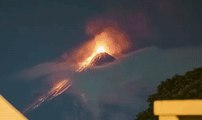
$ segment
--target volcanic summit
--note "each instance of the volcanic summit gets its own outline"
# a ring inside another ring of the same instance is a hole
[[[92,65],[94,66],[98,66],[106,64],[112,62],[116,60],[116,58],[115,58],[109,54],[105,52],[102,52],[98,54],[92,59]]]

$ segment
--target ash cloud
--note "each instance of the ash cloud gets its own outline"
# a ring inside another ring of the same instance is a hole
[[[177,73],[177,74],[181,74],[185,72],[194,68],[202,65],[202,57],[200,57],[202,47],[201,46],[197,47],[187,47],[167,49],[160,49],[155,47],[147,48],[131,53],[127,55],[122,59],[116,63],[112,64],[108,66],[104,66],[100,68],[90,69],[84,72],[72,76],[73,81],[73,85],[70,91],[47,103],[28,116],[32,119],[37,118],[38,120],[46,118],[50,120],[55,120],[54,115],[61,120],[69,119],[72,120],[113,120],[115,119],[120,120],[124,119],[133,120],[135,116],[139,111],[143,110],[146,106],[146,100],[148,95],[155,91],[155,87],[160,81],[170,77]],[[60,111],[53,115],[47,114],[55,111],[56,110]],[[55,76],[55,71],[51,75]],[[46,114],[42,118],[42,114]],[[84,95],[86,97],[81,97]]]
[[[200,46],[195,48],[191,47],[187,47],[167,49],[161,49],[154,47],[149,48],[135,52],[129,55],[124,59],[115,64],[96,69],[90,70],[78,75],[74,76],[74,88],[76,88],[79,93],[85,93],[87,100],[86,107],[91,110],[93,115],[95,115],[96,120],[112,120],[117,119],[124,120],[122,119],[133,120],[136,114],[142,110],[147,106],[146,100],[148,95],[155,91],[155,87],[161,81],[171,77],[176,74],[183,74],[187,71],[202,65],[202,57],[198,57],[200,56],[202,47]],[[152,57],[154,59],[148,59]]]
[[[104,0],[100,1],[94,0],[97,5],[103,7],[103,12],[99,15],[92,18],[88,21],[87,29],[87,33],[91,33],[90,34],[98,32],[107,26],[113,26],[118,27],[129,36],[132,41],[134,45],[134,49],[138,49],[150,46],[157,46],[163,48],[169,48],[187,46],[195,46],[201,44],[202,42],[200,41],[201,37],[200,32],[202,28],[200,24],[201,19],[200,14],[201,9],[198,4],[202,3],[199,1],[186,1],[178,0],[180,1],[170,0],[151,0],[153,1],[144,0],[140,1],[136,0],[119,0],[121,1],[113,0]]]
[[[200,8],[201,7],[197,6],[198,2],[192,0],[192,4],[196,7],[191,6],[188,1],[162,0],[156,0],[150,1],[144,0],[140,1],[134,0],[119,0],[121,1],[113,0],[104,0],[100,1],[96,0],[92,0],[92,4],[100,8],[102,12],[99,14],[86,20],[86,32],[89,36],[91,38],[97,34],[101,33],[103,31],[107,28],[111,28],[119,31],[125,35],[131,41],[130,43],[133,48],[125,52],[131,52],[135,50],[142,49],[146,47],[154,46],[162,48],[168,48],[188,46],[196,46],[201,44],[201,38],[200,31],[201,25],[199,24],[202,19],[198,16],[200,13]],[[44,76],[62,72],[63,73],[71,71],[71,66],[64,62],[57,62],[49,62],[42,64],[40,64],[24,72],[25,77],[33,79],[42,76]],[[72,56],[67,56],[66,58]],[[68,67],[61,67],[66,66]]]

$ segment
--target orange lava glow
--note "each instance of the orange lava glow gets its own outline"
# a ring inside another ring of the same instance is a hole
[[[107,46],[102,45],[98,45],[89,57],[88,57],[82,62],[81,62],[79,66],[81,66],[75,71],[80,72],[89,67],[92,65],[92,63],[91,65],[92,61],[97,54],[107,52],[105,48]]]
[[[96,35],[95,36],[93,39],[84,44],[79,48],[74,51],[71,57],[71,58],[74,63],[73,63],[75,71],[80,72],[90,67],[92,67],[92,63],[91,65],[93,59],[97,54],[106,52],[107,53],[117,59],[118,58],[120,58],[130,47],[130,42],[129,42],[127,37],[121,32],[115,29],[111,28],[106,28],[100,33]]]
[[[71,85],[70,81],[68,80],[64,80],[60,81],[53,86],[53,88],[49,91],[50,95],[51,93],[53,97],[57,96],[61,94],[68,89]]]
[[[46,101],[52,100],[52,99],[65,92],[71,85],[71,84],[70,80],[66,79],[64,80],[58,81],[58,82],[54,84],[52,88],[45,94],[44,94],[37,99],[36,101],[23,111],[25,113],[35,109],[40,106],[40,105]]]
[[[67,66],[64,66],[66,65],[75,72],[81,72],[93,66],[93,61],[96,55],[100,54],[101,53],[106,53],[113,57],[117,59],[121,58],[125,52],[129,50],[131,45],[127,38],[125,34],[114,28],[110,27],[106,28],[101,32],[93,37],[92,39],[85,43],[83,45],[76,49],[70,54],[66,54],[62,57],[64,57],[64,62],[66,64],[58,67],[67,68]],[[71,81],[67,79],[59,81],[53,85],[51,89],[41,96],[32,104],[23,112],[26,112],[32,110],[40,106],[43,102],[48,101],[52,99],[66,91],[71,85]]]

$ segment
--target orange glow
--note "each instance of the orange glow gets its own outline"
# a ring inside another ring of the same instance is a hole
[[[72,71],[77,72],[81,72],[89,68],[94,66],[93,61],[96,56],[97,55],[101,53],[106,53],[115,58],[118,59],[126,52],[130,49],[130,43],[127,38],[125,34],[121,32],[116,28],[117,29],[110,27],[103,29],[103,31],[96,35],[90,40],[69,54],[64,54],[64,56],[62,56],[62,60],[64,60],[61,65],[58,66],[67,70],[64,68],[70,68]],[[52,87],[47,93],[41,96],[23,112],[26,112],[32,110],[38,107],[44,102],[52,99],[66,91],[71,85],[71,81],[67,79],[56,82]]]
[[[73,62],[72,64],[75,71],[80,72],[88,68],[93,66],[91,63],[94,58],[97,54],[106,52],[107,53],[117,59],[121,57],[129,48],[130,50],[130,43],[124,33],[123,33],[116,29],[110,27],[105,29],[100,33],[94,36],[94,38],[89,41],[85,43],[79,48],[74,51],[68,58],[72,59],[69,61]]]
[[[24,113],[29,112],[29,111],[34,109],[38,107],[43,103],[46,101],[48,101],[52,99],[65,92],[71,85],[71,84],[70,80],[66,79],[59,81],[53,85],[53,87],[45,94],[44,94],[37,99],[36,101],[23,111]]]
[[[54,96],[52,97],[60,95],[62,93],[68,89],[71,85],[71,84],[69,80],[64,80],[60,81],[53,86],[53,88],[48,92]]]
[[[76,70],[79,72],[80,72],[89,67],[92,66],[92,61],[97,54],[107,52],[105,48],[108,47],[103,45],[105,44],[100,44],[102,45],[97,45],[95,49],[90,56],[86,58],[83,62],[81,62],[79,66],[81,66]]]

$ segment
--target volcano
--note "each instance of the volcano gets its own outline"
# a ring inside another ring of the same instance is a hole
[[[105,52],[104,52],[97,54],[92,60],[92,66],[99,66],[112,62],[116,60],[116,58]]]

